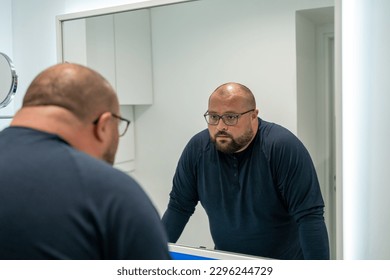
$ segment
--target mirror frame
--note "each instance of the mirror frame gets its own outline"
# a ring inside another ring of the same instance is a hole
[[[3,56],[8,64],[9,65],[9,69],[11,73],[11,84],[4,100],[0,100],[0,108],[3,108],[7,106],[12,100],[16,93],[18,80],[18,76],[17,76],[15,68],[11,59],[4,53],[0,52],[0,56]]]

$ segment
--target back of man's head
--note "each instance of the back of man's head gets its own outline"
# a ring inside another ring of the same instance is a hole
[[[76,64],[65,63],[58,64],[47,69],[40,73],[32,82],[26,92],[23,102],[22,107],[43,106],[54,105],[68,110],[83,122],[97,116],[103,112],[113,108],[117,102],[115,92],[107,81],[97,72],[89,68]]]
[[[95,157],[113,164],[118,143],[118,120],[113,118],[113,114],[120,115],[118,99],[114,90],[108,82],[97,72],[87,67],[76,64],[64,63],[55,65],[41,72],[32,82],[26,92],[21,109],[15,114],[11,126],[25,127],[58,135],[75,148]]]

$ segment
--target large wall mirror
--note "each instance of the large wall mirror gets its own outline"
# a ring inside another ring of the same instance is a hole
[[[133,120],[132,135],[122,140],[118,163],[131,163],[131,167],[125,167],[143,186],[161,214],[165,211],[173,175],[182,150],[190,138],[197,132],[207,127],[202,115],[206,111],[209,94],[220,84],[230,81],[240,82],[248,86],[255,94],[260,112],[260,117],[287,127],[305,143],[314,160],[326,202],[326,221],[331,241],[331,252],[334,259],[336,250],[335,207],[335,175],[336,156],[334,128],[334,94],[333,90],[334,0],[224,0],[160,1],[143,2],[105,9],[57,16],[58,44],[58,60],[85,64],[101,72],[118,91],[122,112]],[[177,243],[213,248],[209,232],[207,218],[200,205]]]

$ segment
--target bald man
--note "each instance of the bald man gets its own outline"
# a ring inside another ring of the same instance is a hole
[[[228,83],[220,86],[210,96],[207,111],[204,115],[209,128],[195,135],[186,146],[180,158],[173,180],[173,185],[167,210],[162,219],[167,231],[169,242],[177,242],[196,205],[200,201],[208,216],[211,233],[216,249],[276,259],[329,259],[329,242],[323,215],[324,204],[313,163],[303,144],[288,130],[276,124],[267,122],[259,118],[254,96],[246,86],[236,83]]]
[[[166,237],[158,214],[151,202],[137,183],[127,175],[112,167],[120,136],[126,132],[129,121],[120,116],[118,100],[114,90],[102,76],[93,70],[79,65],[66,63],[53,66],[40,73],[32,82],[25,95],[22,107],[16,114],[10,126],[0,133],[0,201],[0,259],[170,259]]]

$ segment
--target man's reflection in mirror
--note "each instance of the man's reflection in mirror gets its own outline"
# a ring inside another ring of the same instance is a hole
[[[236,83],[227,83],[218,87],[210,96],[207,111],[204,115],[208,128],[195,135],[186,146],[179,160],[173,180],[173,185],[167,210],[162,217],[170,242],[177,241],[199,201],[207,213],[212,237],[215,244],[215,249],[277,259],[329,259],[329,244],[327,231],[324,219],[324,204],[315,169],[308,151],[295,135],[282,126],[264,120],[259,117],[254,96],[246,86]]]

